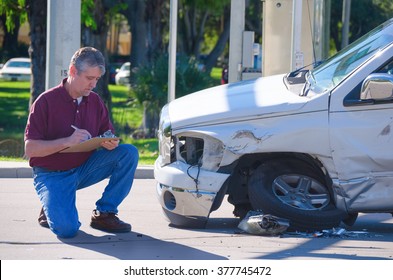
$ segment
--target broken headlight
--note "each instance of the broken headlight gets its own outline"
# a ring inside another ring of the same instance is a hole
[[[159,126],[158,134],[159,146],[159,152],[161,159],[160,165],[163,166],[168,164],[171,163],[171,149],[173,148],[171,124],[168,111],[168,105],[165,105],[161,110]]]

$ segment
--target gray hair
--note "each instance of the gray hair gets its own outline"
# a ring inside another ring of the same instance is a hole
[[[103,76],[105,73],[105,61],[104,57],[100,51],[92,47],[83,47],[76,51],[72,57],[70,63],[70,65],[74,65],[78,73],[83,72],[88,68],[91,67],[99,67]]]

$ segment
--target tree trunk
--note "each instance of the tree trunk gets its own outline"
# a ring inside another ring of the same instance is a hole
[[[155,59],[155,55],[163,51],[162,34],[163,27],[162,20],[162,9],[166,1],[164,0],[149,1],[143,0],[128,0],[128,9],[122,13],[126,17],[131,28],[132,39],[131,46],[131,53],[130,60],[132,68],[138,67],[145,64],[150,63]]]
[[[15,26],[15,27],[12,31],[8,31],[5,22],[6,24],[6,18],[5,14],[0,16],[0,20],[1,28],[4,32],[3,43],[3,47],[0,46],[0,48],[2,48],[2,52],[0,57],[0,61],[5,61],[11,58],[15,57],[19,55],[19,52],[17,46],[19,45],[18,40],[19,29],[20,27],[19,18],[14,22]]]
[[[45,91],[45,82],[46,60],[46,30],[47,8],[47,0],[26,0],[25,4],[29,22],[30,28],[30,36],[31,44],[29,48],[29,55],[31,59],[32,64],[31,68],[32,72],[30,89],[31,91],[31,96],[30,100],[29,107],[41,93]]]
[[[154,1],[147,1],[146,6],[147,33],[147,47],[148,45],[147,58],[150,63],[155,59],[157,54],[161,54],[164,51],[163,46],[163,42],[162,35],[163,31],[162,16],[163,16],[162,9],[165,0],[158,0]]]
[[[147,51],[148,53],[147,44],[147,32],[146,9],[146,5],[145,0],[133,0],[129,6],[128,11],[129,9],[128,17],[131,28],[132,39],[131,46],[131,55],[130,60],[132,68],[137,67],[141,65],[147,61]]]
[[[107,35],[109,28],[109,21],[105,17],[111,7],[107,7],[103,1],[95,1],[94,10],[92,11],[93,15],[96,25],[95,29],[82,25],[82,46],[90,46],[95,48],[101,51],[105,58],[106,70],[105,74],[98,82],[96,86],[95,91],[100,95],[107,107],[110,113],[112,105],[111,95],[108,88],[109,78],[109,62],[107,49],[106,47]]]
[[[144,138],[155,138],[157,134],[156,134],[158,129],[159,119],[159,110],[155,109],[159,106],[153,101],[145,101],[143,104],[143,115],[142,128],[143,134],[142,134]]]
[[[131,27],[132,39],[130,63],[131,61],[131,69],[140,67],[153,62],[156,58],[157,54],[164,51],[162,41],[162,31],[163,27],[162,22],[162,8],[166,0],[149,1],[143,0],[129,0],[128,10],[124,13]],[[143,137],[150,138],[155,137],[155,133],[158,125],[158,117],[159,113],[153,103],[154,101],[143,103],[143,119],[141,127],[142,133],[137,133],[136,137]],[[133,83],[135,76],[131,70],[130,77],[131,84]]]
[[[216,63],[218,59],[223,52],[228,42],[229,37],[230,33],[230,13],[229,8],[225,8],[224,17],[224,21],[223,32],[221,33],[219,38],[215,46],[208,56],[205,61],[205,71],[209,74]]]

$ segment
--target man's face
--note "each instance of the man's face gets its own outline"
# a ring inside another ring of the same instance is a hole
[[[70,70],[71,70],[71,92],[72,90],[71,96],[72,94],[74,99],[75,98],[83,96],[88,96],[91,91],[95,88],[97,83],[101,76],[101,71],[99,67],[90,67],[85,70],[78,73],[75,67],[73,65]]]

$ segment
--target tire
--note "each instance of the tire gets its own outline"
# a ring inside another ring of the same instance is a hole
[[[346,213],[336,208],[331,197],[329,190],[325,183],[323,175],[321,171],[304,162],[296,160],[291,159],[287,160],[274,160],[262,163],[251,175],[249,183],[249,194],[250,202],[254,210],[260,210],[266,214],[270,214],[289,220],[290,226],[287,230],[310,231],[328,229],[339,226],[340,222],[347,217]]]

